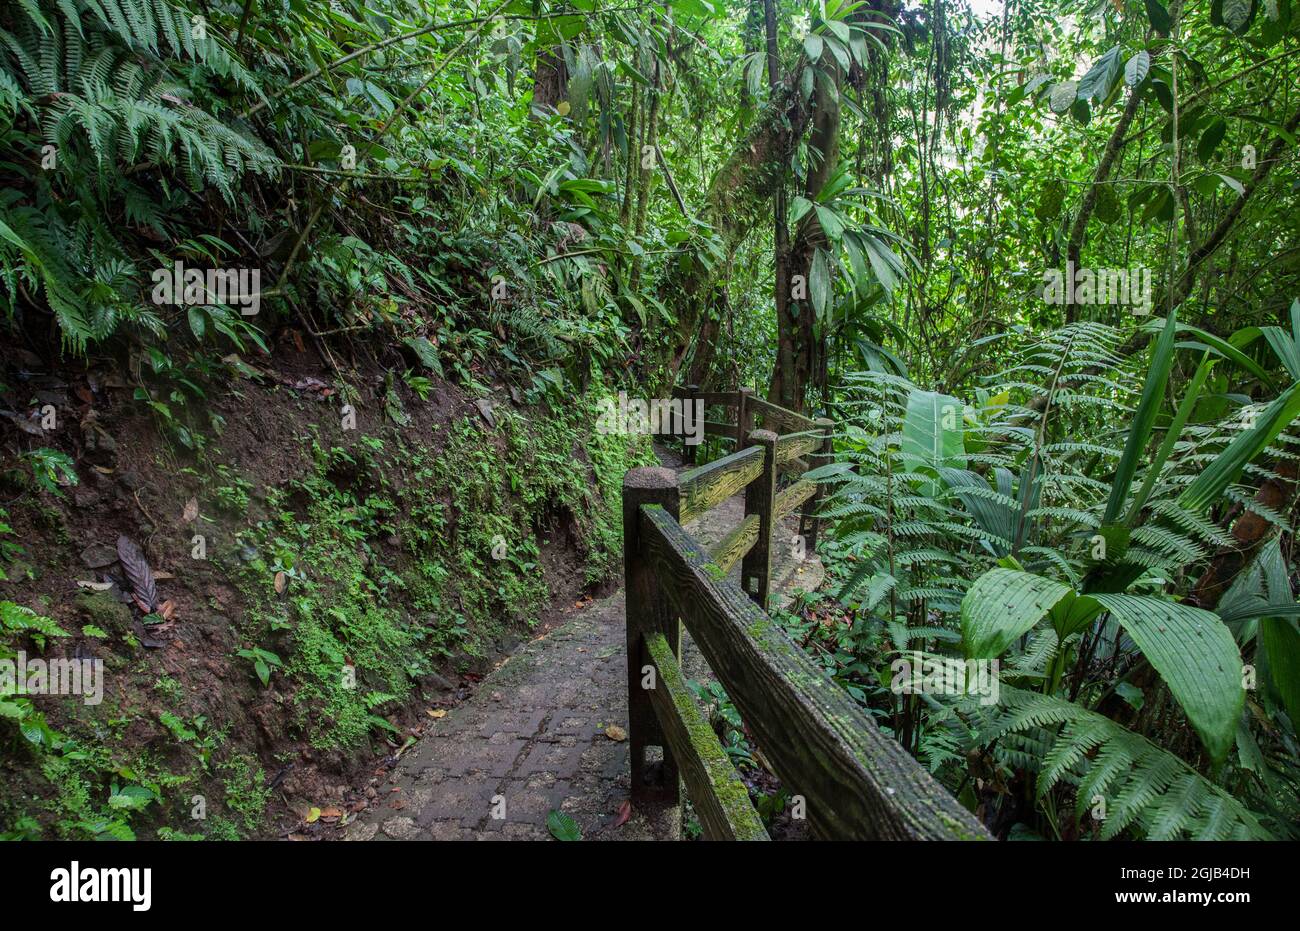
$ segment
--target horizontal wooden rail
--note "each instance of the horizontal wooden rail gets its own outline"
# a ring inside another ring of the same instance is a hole
[[[814,420],[757,397],[750,396],[746,405],[757,415],[763,419],[764,427],[775,432],[799,432],[813,429],[816,425]]]
[[[740,491],[763,472],[764,462],[764,450],[759,447],[749,447],[715,461],[683,473],[679,480],[681,522],[686,523],[696,518]]]
[[[677,659],[662,633],[648,633],[643,640],[655,671],[652,687],[646,689],[665,738],[673,755],[706,840],[769,840],[768,835],[750,800],[748,792],[683,678]]]
[[[778,436],[776,447],[776,461],[778,465],[789,462],[820,448],[825,440],[825,436],[822,430],[817,429]]]
[[[677,386],[673,388],[672,394],[674,398],[702,400],[706,407],[714,406],[735,407],[738,403],[738,393],[734,391],[719,392],[715,391],[693,391],[688,387]]]
[[[720,576],[675,518],[662,506],[647,503],[633,510],[638,558],[660,598],[666,598],[669,615],[680,617],[786,788],[790,793],[804,796],[809,823],[820,837],[851,839],[985,839],[989,836],[978,820],[941,787],[898,743],[883,734],[863,709],[810,658],[739,588]]]
[[[741,558],[751,550],[757,541],[760,529],[760,517],[756,514],[751,514],[726,536],[715,544],[710,551],[710,561],[718,567],[722,574],[726,574]]]
[[[815,494],[818,488],[817,483],[806,480],[801,480],[778,493],[775,504],[774,510],[777,520],[783,519]]]
[[[705,435],[722,437],[735,441],[736,425],[707,420],[703,422],[703,430]]]

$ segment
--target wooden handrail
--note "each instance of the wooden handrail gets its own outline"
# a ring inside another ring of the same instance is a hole
[[[901,745],[881,732],[863,709],[762,610],[703,557],[694,541],[662,506],[647,505],[640,509],[638,533],[645,549],[638,556],[647,561],[672,614],[681,619],[788,791],[805,797],[809,822],[819,837],[841,839],[988,839],[987,831]]]
[[[775,510],[778,520],[787,516],[796,508],[812,497],[818,489],[818,484],[807,480],[802,480],[783,490],[778,494],[775,505]]]
[[[815,428],[816,424],[814,420],[752,395],[747,404],[763,419],[764,427],[768,429],[778,429],[783,432],[799,432]]]
[[[779,436],[777,446],[777,465],[784,464],[821,448],[825,438],[823,429],[813,429],[796,433],[787,434]]]
[[[687,523],[736,494],[761,474],[764,464],[764,457],[761,449],[752,446],[682,474],[679,484],[682,506],[682,520]]]
[[[760,526],[759,516],[755,514],[748,516],[725,537],[716,543],[710,550],[710,559],[724,574],[730,571],[737,561],[750,551],[758,538]]]
[[[768,835],[744,785],[683,678],[676,656],[661,633],[652,633],[645,637],[646,650],[654,668],[653,688],[647,690],[669,746],[678,764],[706,838],[729,840],[769,840]]]
[[[683,779],[707,839],[767,838],[746,791],[682,678],[679,636],[683,622],[789,792],[803,797],[811,827],[821,837],[875,839],[988,839],[986,830],[896,742],[880,732],[868,714],[765,614],[770,592],[772,538],[779,521],[802,506],[800,525],[807,553],[815,549],[819,523],[816,510],[825,486],[803,479],[778,490],[779,473],[798,473],[831,461],[833,422],[813,420],[757,398],[749,388],[732,393],[702,392],[690,385],[674,395],[737,408],[737,425],[708,423],[706,433],[736,439],[737,452],[679,475],[662,468],[633,469],[625,475],[623,503],[627,614],[629,743],[633,804],[650,815],[678,807]],[[707,552],[681,527],[744,489],[745,519]],[[664,761],[657,767],[648,766],[646,750],[661,746]],[[741,561],[740,586],[726,579],[735,562]],[[756,415],[768,429],[752,430]]]

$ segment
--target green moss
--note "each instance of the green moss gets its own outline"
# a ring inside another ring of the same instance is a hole
[[[663,638],[658,637],[647,645],[659,671],[660,683],[672,701],[678,718],[682,721],[689,740],[706,771],[710,789],[738,837],[762,837],[766,834],[750,799],[748,791],[720,744],[710,724],[687,688],[676,663]]]
[[[80,591],[74,599],[75,605],[87,619],[88,623],[113,633],[122,634],[130,632],[132,621],[131,609],[108,592]]]
[[[247,754],[239,754],[219,765],[225,792],[224,803],[226,809],[231,812],[233,820],[247,832],[255,832],[259,826],[267,804],[271,796],[271,790],[266,787],[265,774],[255,758]],[[219,822],[213,827],[220,830]]]
[[[591,400],[579,399],[553,412],[498,410],[497,428],[488,431],[476,416],[440,426],[437,447],[399,431],[326,440],[321,429],[301,437],[310,465],[298,479],[253,493],[254,483],[227,464],[208,470],[199,500],[233,515],[266,514],[237,533],[237,544],[209,552],[241,589],[245,610],[228,622],[238,639],[233,651],[259,648],[280,657],[265,687],[236,661],[250,683],[290,709],[290,740],[305,739],[318,749],[356,752],[389,730],[386,711],[415,701],[420,678],[452,662],[464,669],[493,652],[503,635],[533,624],[552,597],[542,567],[543,547],[576,539],[589,583],[607,578],[621,567],[621,482],[626,469],[655,462],[648,438],[596,434]],[[229,723],[193,716],[184,684],[153,671],[139,680],[151,703],[165,702],[165,713],[106,703],[92,710],[78,708],[67,735],[45,726],[38,744],[12,733],[16,750],[32,760],[29,792],[0,801],[0,822],[10,828],[4,835],[85,838],[147,836],[234,839],[259,833],[269,795],[260,761],[228,743]],[[133,646],[131,609],[105,592],[81,591],[76,598],[80,626],[100,627]],[[159,757],[123,749],[143,716],[156,731]],[[129,674],[140,656],[109,655],[110,668]],[[192,820],[190,796],[208,797],[207,819]],[[276,573],[284,573],[285,591],[275,591]]]

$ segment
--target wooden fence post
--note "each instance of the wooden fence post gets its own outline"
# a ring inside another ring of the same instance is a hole
[[[821,521],[816,514],[825,492],[825,484],[818,483],[816,491],[806,504],[800,518],[800,534],[804,539],[805,553],[812,554],[816,549]],[[833,459],[833,448],[832,433],[835,422],[827,418],[816,418],[816,425],[824,432],[825,438],[818,452],[808,456],[810,470],[830,463]]]
[[[762,609],[766,611],[770,592],[771,553],[777,472],[776,455],[777,434],[768,430],[756,430],[749,433],[748,444],[764,447],[764,465],[762,474],[745,487],[745,514],[759,516],[758,540],[743,559],[741,575],[742,588]]]
[[[699,386],[693,384],[685,386],[686,396],[683,400],[683,422],[681,428],[683,439],[684,461],[691,465],[697,465],[697,457],[698,445],[690,445],[685,442],[688,423],[691,429],[703,431],[703,416],[699,417],[700,422],[697,426],[694,422],[695,418],[695,403],[699,393]],[[703,441],[703,436],[701,432],[701,441]]]
[[[672,824],[680,799],[679,774],[643,684],[650,662],[643,640],[645,632],[662,632],[674,656],[680,661],[680,622],[662,595],[641,541],[640,512],[642,505],[660,504],[675,520],[678,516],[680,499],[677,476],[670,468],[644,467],[627,471],[623,484],[623,528],[624,542],[628,695],[628,738],[631,769],[631,803]],[[646,749],[652,745],[663,748],[663,763],[657,778],[647,769]]]
[[[740,387],[737,393],[737,417],[736,450],[738,451],[748,446],[748,438],[754,427],[754,413],[750,401],[755,389],[744,387]]]

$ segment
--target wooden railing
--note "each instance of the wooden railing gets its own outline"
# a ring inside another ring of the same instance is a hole
[[[773,531],[781,519],[802,506],[800,530],[808,553],[816,546],[820,485],[796,477],[801,471],[830,459],[832,421],[811,419],[758,398],[748,389],[728,393],[700,392],[689,386],[675,395],[737,410],[735,424],[705,420],[704,434],[733,438],[737,451],[679,475],[665,468],[635,468],[626,474],[623,486],[629,725],[633,806],[650,814],[679,808],[683,781],[706,839],[768,839],[745,787],[683,678],[680,646],[683,623],[767,759],[818,837],[834,839],[988,839],[986,830],[896,742],[881,732],[864,710],[765,613],[770,593]],[[703,547],[681,527],[744,489],[746,514],[740,524],[710,548]],[[726,577],[737,561],[742,563],[740,587]],[[660,747],[663,761],[650,766],[646,751]],[[789,485],[778,487],[782,472],[794,475]]]

